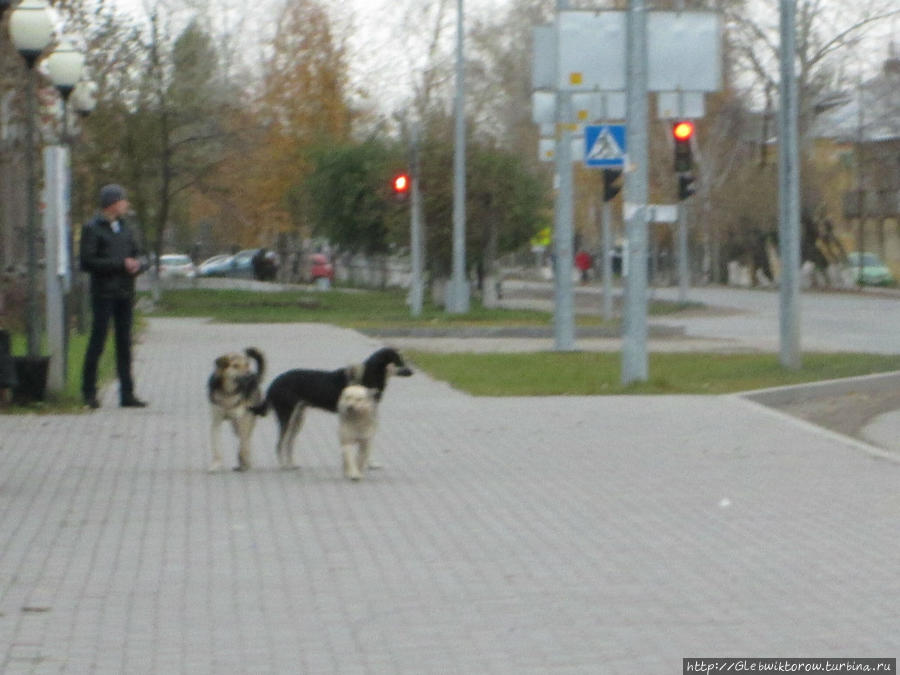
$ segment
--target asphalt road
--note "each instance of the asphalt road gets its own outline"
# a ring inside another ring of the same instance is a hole
[[[666,338],[650,339],[650,351],[684,350],[738,352],[745,351],[778,352],[780,348],[780,298],[777,290],[762,290],[721,287],[702,287],[689,290],[688,301],[698,303],[700,307],[669,316],[651,316],[648,322],[651,328],[665,328],[671,332]],[[834,292],[812,291],[802,293],[799,304],[801,349],[807,351],[900,354],[900,292],[893,290],[869,289],[861,292]],[[900,453],[900,380],[899,376],[892,386],[874,386],[868,378],[854,380],[852,386],[798,387],[791,397],[763,400],[765,404],[833,431]],[[545,283],[511,281],[505,283],[504,304],[511,307],[537,307],[552,311],[552,285]],[[599,313],[602,306],[602,288],[595,284],[576,288],[576,310],[580,313]],[[580,340],[577,346],[583,349],[619,349],[619,340]],[[655,288],[650,291],[651,299],[678,301],[678,288]],[[615,290],[616,305],[621,303],[620,289]]]
[[[799,305],[801,348],[810,351],[852,351],[887,354],[900,353],[900,292],[873,290],[863,292],[805,292],[801,294]],[[699,303],[704,307],[670,316],[650,316],[649,325],[682,328],[686,338],[720,341],[722,349],[751,350],[774,352],[780,349],[780,298],[777,290],[759,290],[722,287],[701,287],[689,289],[687,301]],[[544,282],[510,281],[504,282],[504,305],[512,307],[530,306],[552,311],[552,285]],[[602,286],[593,284],[576,288],[576,310],[580,313],[600,313],[602,305]],[[678,298],[678,288],[651,288],[649,298],[675,302]],[[614,289],[614,300],[619,303],[622,289]]]

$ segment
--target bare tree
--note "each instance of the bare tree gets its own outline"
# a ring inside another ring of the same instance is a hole
[[[852,83],[847,80],[846,66],[855,56],[854,51],[874,30],[900,15],[896,0],[862,0],[852,3],[829,0],[797,0],[797,52],[796,57],[800,115],[801,137],[806,137],[816,116],[827,107],[827,96]],[[732,7],[726,13],[734,61],[733,71],[739,74],[735,80],[736,85],[745,87],[756,102],[769,99],[777,87],[779,69],[778,0],[759,0],[753,5]]]

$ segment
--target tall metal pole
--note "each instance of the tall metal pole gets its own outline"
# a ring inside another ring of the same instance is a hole
[[[466,174],[465,139],[465,79],[464,56],[464,15],[463,0],[457,0],[457,35],[456,68],[455,125],[454,176],[452,275],[446,306],[449,313],[467,313],[469,309],[469,291],[466,276],[465,226],[466,214],[465,210],[466,192],[465,178]]]
[[[648,63],[647,50],[647,16],[644,0],[630,0],[627,16],[627,131],[628,164],[625,175],[625,212],[628,247],[624,253],[628,258],[628,276],[626,282],[622,361],[622,384],[648,380],[647,334],[647,265],[648,217],[648,146],[647,123],[648,115],[647,92]]]
[[[603,282],[603,293],[602,306],[603,318],[608,321],[613,320],[612,283],[612,270],[611,257],[612,243],[611,220],[612,209],[610,202],[604,200],[602,210],[602,220]]]
[[[419,125],[415,123],[412,130],[411,172],[411,256],[412,278],[410,293],[410,301],[411,315],[418,318],[422,313],[424,289],[423,274],[423,253],[422,216],[419,175],[420,171],[419,160]]]
[[[795,0],[780,0],[780,34],[781,53],[779,129],[779,243],[781,262],[780,295],[780,363],[787,368],[798,369],[801,364],[799,325],[800,220],[799,166],[797,88],[795,73]]]
[[[556,170],[559,182],[555,206],[554,249],[554,327],[555,349],[559,351],[575,350],[574,292],[572,279],[573,269],[573,241],[574,237],[572,155],[572,133],[570,123],[572,116],[570,92],[558,91],[556,106]],[[568,9],[568,0],[557,0],[557,42],[561,39],[558,28],[560,11]]]
[[[679,288],[678,299],[680,303],[686,303],[688,298],[689,275],[688,252],[687,204],[683,201],[678,204],[678,225],[677,241],[678,251],[678,274]]]
[[[27,355],[33,359],[40,355],[40,336],[37,291],[37,259],[36,242],[38,225],[37,221],[38,217],[36,200],[35,151],[35,124],[36,110],[35,79],[36,75],[34,66],[30,64],[27,72],[26,171],[27,227],[26,231],[27,263],[26,331],[27,335]]]
[[[68,246],[69,184],[70,163],[68,149],[64,144],[44,147],[43,159],[45,182],[44,226],[45,244],[45,331],[47,347],[50,358],[47,374],[47,386],[50,391],[57,392],[65,389],[67,365],[67,323],[66,302],[68,287]]]

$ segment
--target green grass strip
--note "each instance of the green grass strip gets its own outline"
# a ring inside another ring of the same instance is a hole
[[[721,394],[900,370],[900,355],[880,355],[853,353],[805,353],[800,370],[787,370],[779,364],[777,354],[657,353],[649,356],[649,381],[625,386],[621,385],[621,357],[620,353],[583,352],[492,353],[488,354],[412,352],[406,351],[407,358],[436,378],[445,381],[455,388],[479,396],[545,396],[568,395],[669,394]]]

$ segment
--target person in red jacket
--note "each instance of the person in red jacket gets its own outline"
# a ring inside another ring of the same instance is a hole
[[[583,250],[580,250],[575,257],[575,264],[580,273],[582,285],[588,282],[588,272],[592,266],[592,258],[590,254]]]
[[[136,234],[122,218],[131,208],[124,189],[115,183],[103,187],[100,192],[100,212],[82,228],[80,251],[80,268],[91,275],[90,289],[93,314],[91,334],[84,361],[82,377],[82,394],[85,405],[93,409],[100,408],[96,384],[98,363],[106,341],[110,319],[114,325],[117,373],[120,385],[120,403],[122,407],[145,407],[146,403],[135,396],[131,364],[133,309],[135,294],[135,277],[144,270],[140,259],[142,252]]]

